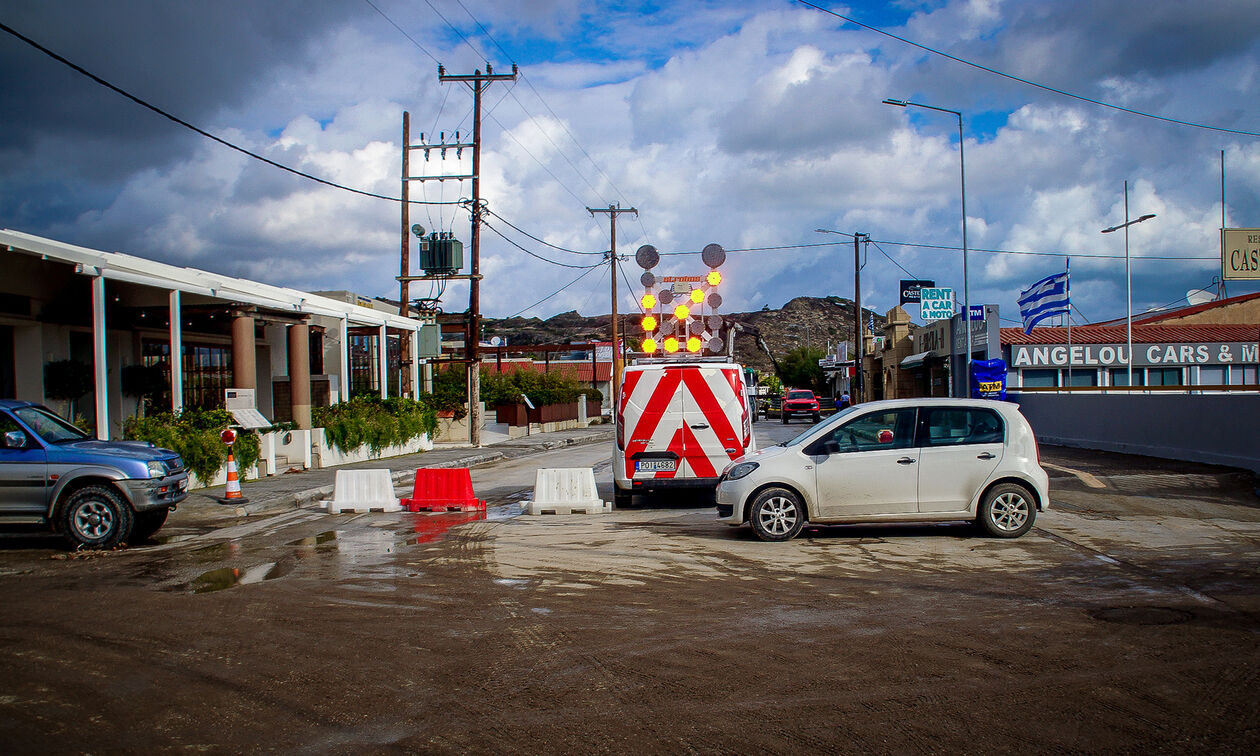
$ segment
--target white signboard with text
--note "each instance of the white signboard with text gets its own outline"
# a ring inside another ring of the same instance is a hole
[[[920,293],[920,307],[921,317],[925,322],[929,322],[952,318],[955,313],[954,293],[952,288],[921,288]]]

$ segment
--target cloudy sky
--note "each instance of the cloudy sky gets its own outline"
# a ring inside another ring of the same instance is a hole
[[[1123,183],[1130,182],[1130,215],[1157,214],[1131,230],[1134,311],[1177,303],[1218,276],[1222,149],[1228,227],[1260,227],[1260,138],[1228,131],[1260,132],[1260,12],[1255,0],[917,0],[818,4],[879,32],[790,0],[587,2],[583,0],[116,0],[9,0],[0,22],[118,87],[237,146],[345,187],[398,197],[402,111],[410,111],[413,135],[471,131],[472,96],[465,85],[439,83],[438,62],[451,74],[520,65],[517,83],[492,85],[485,95],[482,192],[494,214],[482,240],[482,312],[492,316],[609,312],[608,268],[582,269],[601,258],[552,249],[507,225],[569,251],[595,253],[609,248],[608,221],[585,210],[617,203],[640,212],[619,217],[617,246],[624,255],[649,242],[666,254],[657,273],[703,273],[698,250],[714,241],[733,251],[723,267],[726,312],[779,306],[794,296],[853,296],[852,242],[814,229],[870,234],[862,280],[864,304],[882,312],[896,305],[899,278],[926,278],[962,290],[959,151],[955,116],[881,104],[884,98],[907,99],[964,113],[971,302],[997,303],[1013,324],[1018,290],[1071,262],[1076,323],[1124,317],[1124,235],[1098,232],[1124,220]],[[139,106],[5,32],[0,37],[0,227],[303,289],[350,289],[366,295],[398,296],[399,204],[311,182],[236,152]],[[442,204],[412,207],[412,221],[469,239],[467,211]],[[468,182],[412,184],[412,199],[449,203],[471,195]],[[925,48],[1081,97],[1194,125],[1176,124],[1077,99],[997,75]],[[414,172],[466,174],[464,159],[413,156]],[[620,308],[633,308],[641,270],[629,258]],[[467,286],[452,282],[441,304],[450,313],[467,307]],[[1229,283],[1230,296],[1260,290],[1256,284]]]

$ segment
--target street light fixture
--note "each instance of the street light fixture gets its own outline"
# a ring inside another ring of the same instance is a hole
[[[966,200],[963,120],[961,112],[906,100],[884,99],[883,104],[901,107],[916,107],[956,115],[958,122],[960,162],[962,219],[962,239],[964,290],[964,322],[966,351],[966,372],[965,385],[969,387],[971,382],[972,342],[969,290]]]
[[[1133,220],[1129,220],[1128,190],[1127,179],[1124,183],[1124,195],[1125,223],[1103,229],[1100,233],[1111,233],[1121,229],[1125,230],[1126,296],[1127,356],[1128,389],[1131,393],[1133,387],[1132,373],[1133,359],[1132,334],[1132,315],[1131,276],[1129,246],[1129,226],[1154,218],[1155,214],[1145,214]]]

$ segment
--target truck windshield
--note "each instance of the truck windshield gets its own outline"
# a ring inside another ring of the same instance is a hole
[[[39,407],[29,406],[13,410],[14,414],[45,441],[55,444],[86,439],[90,437],[78,428],[49,411]]]
[[[812,392],[808,391],[790,391],[787,398],[793,400],[804,399],[814,399]]]

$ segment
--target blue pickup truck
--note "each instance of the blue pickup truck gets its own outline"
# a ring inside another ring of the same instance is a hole
[[[178,453],[140,441],[97,441],[41,404],[16,400],[0,400],[0,524],[41,524],[53,527],[78,548],[96,549],[143,541],[160,529],[172,509],[187,497],[188,474]]]

